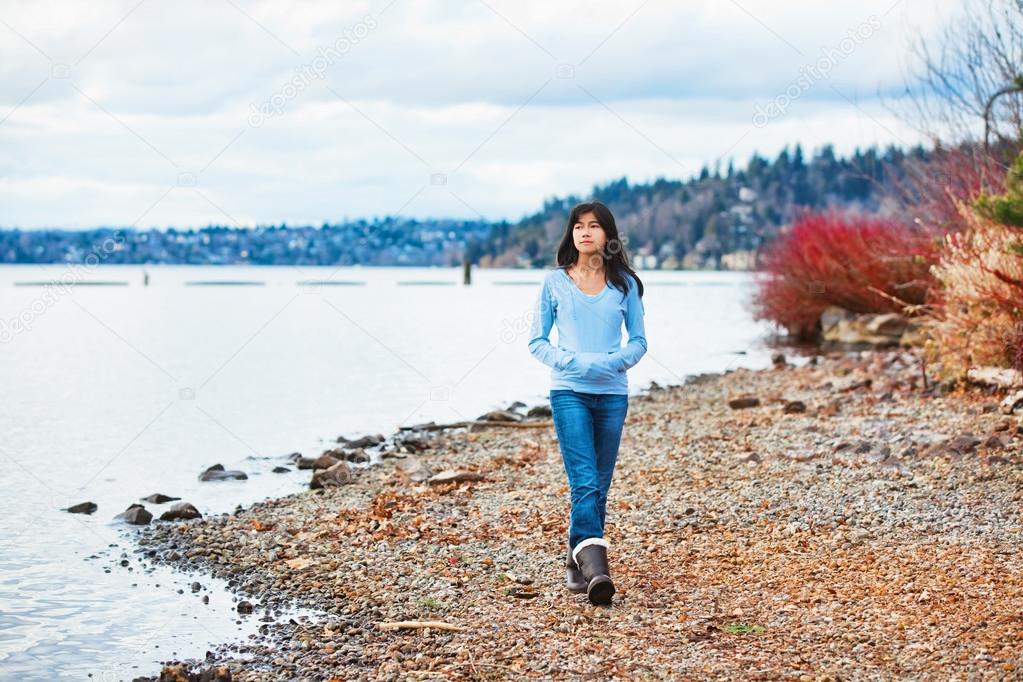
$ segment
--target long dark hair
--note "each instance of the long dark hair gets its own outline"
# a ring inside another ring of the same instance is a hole
[[[604,261],[605,276],[615,287],[627,294],[629,289],[629,283],[625,273],[629,273],[636,279],[639,296],[643,297],[644,287],[640,279],[629,265],[624,243],[620,239],[615,219],[609,208],[598,200],[576,204],[571,211],[568,218],[566,229],[557,251],[557,264],[563,269],[576,263],[580,254],[574,244],[573,234],[574,228],[581,215],[590,212],[594,213],[606,236],[606,243],[601,255]]]

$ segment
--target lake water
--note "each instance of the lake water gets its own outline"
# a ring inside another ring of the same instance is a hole
[[[158,672],[158,660],[202,656],[213,644],[245,637],[259,626],[253,617],[239,620],[222,585],[203,576],[197,579],[210,590],[193,595],[188,586],[197,578],[163,569],[143,573],[132,550],[131,530],[111,519],[141,497],[158,492],[181,497],[206,513],[221,513],[262,499],[306,489],[309,472],[270,473],[279,456],[296,451],[316,456],[340,435],[389,434],[399,425],[467,420],[518,399],[530,405],[545,402],[550,371],[527,352],[528,320],[544,273],[538,270],[474,270],[472,286],[461,285],[461,269],[147,266],[148,287],[141,266],[0,266],[0,372],[6,387],[0,410],[0,621],[0,678],[121,680]],[[770,364],[770,350],[762,342],[770,328],[752,320],[748,307],[752,279],[746,272],[642,272],[649,352],[629,373],[630,391],[638,392],[653,382],[679,384],[689,374]],[[249,473],[249,480],[200,484],[197,474],[216,462]],[[60,509],[89,499],[100,507],[92,516],[67,514]],[[49,281],[77,282],[60,289],[37,284]],[[198,285],[209,281],[234,281],[234,285]],[[167,506],[145,505],[157,514]]]

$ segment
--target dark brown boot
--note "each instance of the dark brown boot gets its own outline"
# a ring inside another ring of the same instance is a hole
[[[589,601],[594,604],[610,604],[615,588],[610,576],[607,558],[608,542],[602,538],[587,538],[579,543],[573,550],[573,555],[580,569],[583,579],[587,585],[586,590]]]
[[[566,577],[565,582],[566,586],[570,591],[578,593],[586,592],[587,588],[587,583],[583,578],[582,574],[578,566],[572,556],[571,550],[569,550],[566,561]]]

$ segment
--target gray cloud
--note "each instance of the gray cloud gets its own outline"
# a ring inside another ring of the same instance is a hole
[[[86,6],[69,2],[0,8],[0,226],[88,226],[99,224],[177,226],[285,221],[318,223],[343,216],[404,215],[513,218],[534,210],[546,196],[585,191],[595,183],[626,175],[634,181],[693,173],[720,156],[743,162],[753,150],[771,154],[799,140],[808,148],[831,141],[841,150],[876,143],[915,143],[918,138],[874,102],[874,91],[898,86],[907,26],[936,21],[921,0],[866,2],[840,7],[809,3],[701,3],[682,10],[662,3],[412,2],[256,4],[234,0],[188,1],[174,4],[138,0]],[[881,27],[766,126],[751,126],[753,111],[784,93],[801,71],[874,14]],[[252,111],[272,103],[276,106],[254,126]],[[447,185],[430,185],[430,173],[447,173]]]

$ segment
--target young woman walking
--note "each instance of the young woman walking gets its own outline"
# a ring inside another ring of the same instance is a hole
[[[558,267],[547,272],[534,310],[528,347],[531,354],[552,369],[549,395],[555,429],[570,489],[571,506],[568,539],[566,586],[574,592],[585,592],[593,604],[609,604],[615,591],[607,560],[608,543],[604,537],[606,506],[628,404],[628,384],[626,373],[646,352],[642,282],[630,266],[611,211],[597,200],[573,207],[557,253]],[[559,328],[557,347],[548,339],[553,323]],[[621,346],[621,327],[624,322],[628,333],[628,344]]]

